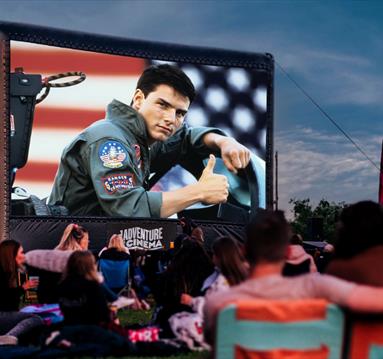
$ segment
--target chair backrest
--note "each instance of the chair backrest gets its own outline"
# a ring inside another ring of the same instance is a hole
[[[347,359],[379,359],[383,358],[383,315],[369,315],[363,316],[352,315],[348,322],[349,338],[348,352]]]
[[[105,284],[111,289],[117,289],[119,290],[123,288],[128,284],[129,280],[129,273],[130,261],[129,259],[123,260],[117,260],[105,259],[101,258],[99,261],[99,268],[105,280]]]
[[[218,316],[215,354],[217,359],[250,359],[279,359],[283,358],[296,359],[337,359],[341,358],[343,347],[344,321],[344,315],[340,308],[323,300],[315,299],[313,300],[292,300],[288,301],[264,300],[245,301],[232,304],[221,310]]]

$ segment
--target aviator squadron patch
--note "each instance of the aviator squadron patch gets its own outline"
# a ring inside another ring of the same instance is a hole
[[[99,148],[99,157],[102,162],[104,167],[111,168],[119,168],[123,166],[124,162],[127,157],[127,152],[124,147],[120,142],[116,141],[109,141],[102,144]]]
[[[104,188],[108,194],[113,194],[118,191],[120,190],[124,190],[129,189],[134,187],[133,174],[129,173],[126,173],[122,174],[115,174],[105,177],[101,178]]]

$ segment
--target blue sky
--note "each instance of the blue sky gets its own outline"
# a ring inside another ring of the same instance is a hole
[[[378,164],[380,160],[380,152],[383,130],[383,69],[381,65],[383,54],[383,4],[377,1],[156,1],[129,1],[125,0],[89,1],[7,1],[1,0],[0,5],[0,20],[23,22],[53,27],[157,41],[233,49],[255,52],[269,52],[342,127],[367,153]],[[275,83],[275,119],[274,148],[279,154],[279,208],[288,209],[288,198],[310,198],[315,202],[323,198],[330,200],[352,202],[364,199],[377,199],[379,173],[298,90],[276,66]]]

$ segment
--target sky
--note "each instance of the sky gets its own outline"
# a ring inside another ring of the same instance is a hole
[[[379,170],[371,164],[299,90],[280,68],[281,67],[343,128],[379,167],[383,128],[383,68],[381,64],[383,56],[383,4],[378,1],[285,1],[168,1],[88,0],[68,1],[0,0],[0,20],[33,24],[71,30],[139,39],[273,54],[276,61],[274,91],[274,151],[278,151],[279,161],[278,175],[279,207],[290,213],[289,199],[310,198],[314,204],[323,198],[330,201],[351,203],[365,199],[378,200]]]

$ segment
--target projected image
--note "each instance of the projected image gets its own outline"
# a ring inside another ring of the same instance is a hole
[[[266,72],[250,69],[221,67],[160,61],[90,52],[11,41],[11,81],[10,92],[11,179],[13,183],[12,210],[14,215],[47,214],[25,208],[25,201],[31,195],[47,203],[49,214],[84,216],[138,217],[171,217],[191,206],[198,207],[201,201],[211,206],[223,203],[244,208],[265,207],[265,168],[267,123],[269,107],[267,101],[270,80]],[[209,171],[202,172],[207,165]]]

